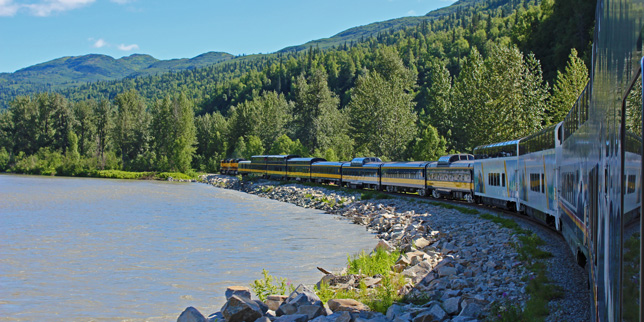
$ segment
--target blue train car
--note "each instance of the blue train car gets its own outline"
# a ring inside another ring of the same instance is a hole
[[[590,82],[586,90],[566,117],[563,124],[561,171],[561,185],[562,232],[580,263],[584,264],[589,273],[592,296],[593,321],[642,321],[641,272],[641,210],[632,194],[642,195],[642,171],[641,144],[639,149],[627,149],[629,142],[642,142],[642,130],[641,125],[629,140],[627,124],[642,123],[642,106],[636,106],[627,113],[627,97],[636,83],[641,81],[641,65],[644,22],[644,0],[598,0]]]
[[[344,163],[342,167],[342,184],[352,188],[371,188],[377,190],[381,190],[381,167],[383,163],[380,158],[374,157],[365,157],[361,158],[355,158],[349,163]]]
[[[476,161],[474,163],[474,189],[475,199],[485,204],[492,205],[508,209],[518,210],[518,190],[517,171],[519,148],[519,140],[514,140],[510,141],[495,143],[477,147],[473,150]]]
[[[523,212],[548,224],[553,228],[560,229],[559,208],[557,202],[557,193],[559,176],[557,167],[561,158],[561,142],[562,122],[550,126],[543,130],[520,140],[519,145],[518,167],[517,168],[518,174],[517,178],[519,182],[518,205],[519,211]]]

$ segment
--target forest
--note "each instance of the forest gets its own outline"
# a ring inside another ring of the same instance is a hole
[[[588,69],[594,22],[595,0],[487,0],[468,7],[461,7],[452,14],[400,30],[393,30],[326,49],[311,47],[303,51],[250,56],[198,69],[105,82],[88,83],[79,87],[12,98],[7,109],[0,113],[0,170],[21,173],[67,175],[90,175],[100,169],[135,171],[217,172],[221,158],[245,158],[259,154],[293,154],[324,157],[328,160],[348,160],[356,156],[377,156],[385,160],[433,160],[450,152],[470,152],[478,145],[520,138],[562,120],[588,82]]]

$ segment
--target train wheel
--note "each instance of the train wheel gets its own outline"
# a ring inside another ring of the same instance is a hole
[[[467,193],[466,195],[465,193],[464,199],[469,203],[473,203],[474,201],[471,193]]]
[[[427,193],[425,189],[417,189],[417,191],[418,195],[423,197],[427,196]]]
[[[432,190],[432,197],[437,198],[435,199],[440,199],[441,195],[440,194],[437,190]]]

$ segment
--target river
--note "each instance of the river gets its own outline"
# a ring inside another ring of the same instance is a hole
[[[370,249],[375,245],[375,238],[362,227],[328,214],[235,191],[220,189],[204,184],[145,181],[5,175],[0,175],[0,321],[174,321],[185,307],[194,306],[206,315],[219,311],[225,300],[224,293],[227,286],[236,285],[248,286],[253,280],[260,278],[263,267],[273,275],[286,278],[295,285],[300,283],[313,284],[323,276],[315,266],[336,270],[346,265],[347,255]]]

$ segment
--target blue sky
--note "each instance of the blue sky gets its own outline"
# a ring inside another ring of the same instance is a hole
[[[149,54],[158,59],[190,58],[209,51],[221,51],[236,55],[274,52],[288,46],[303,44],[308,41],[328,37],[352,27],[405,16],[423,15],[432,10],[452,4],[455,0],[241,0],[234,1],[214,0],[186,0],[180,1],[158,0],[0,0],[0,72],[9,72],[64,56],[77,56],[93,53],[109,55],[118,58],[136,53]]]

